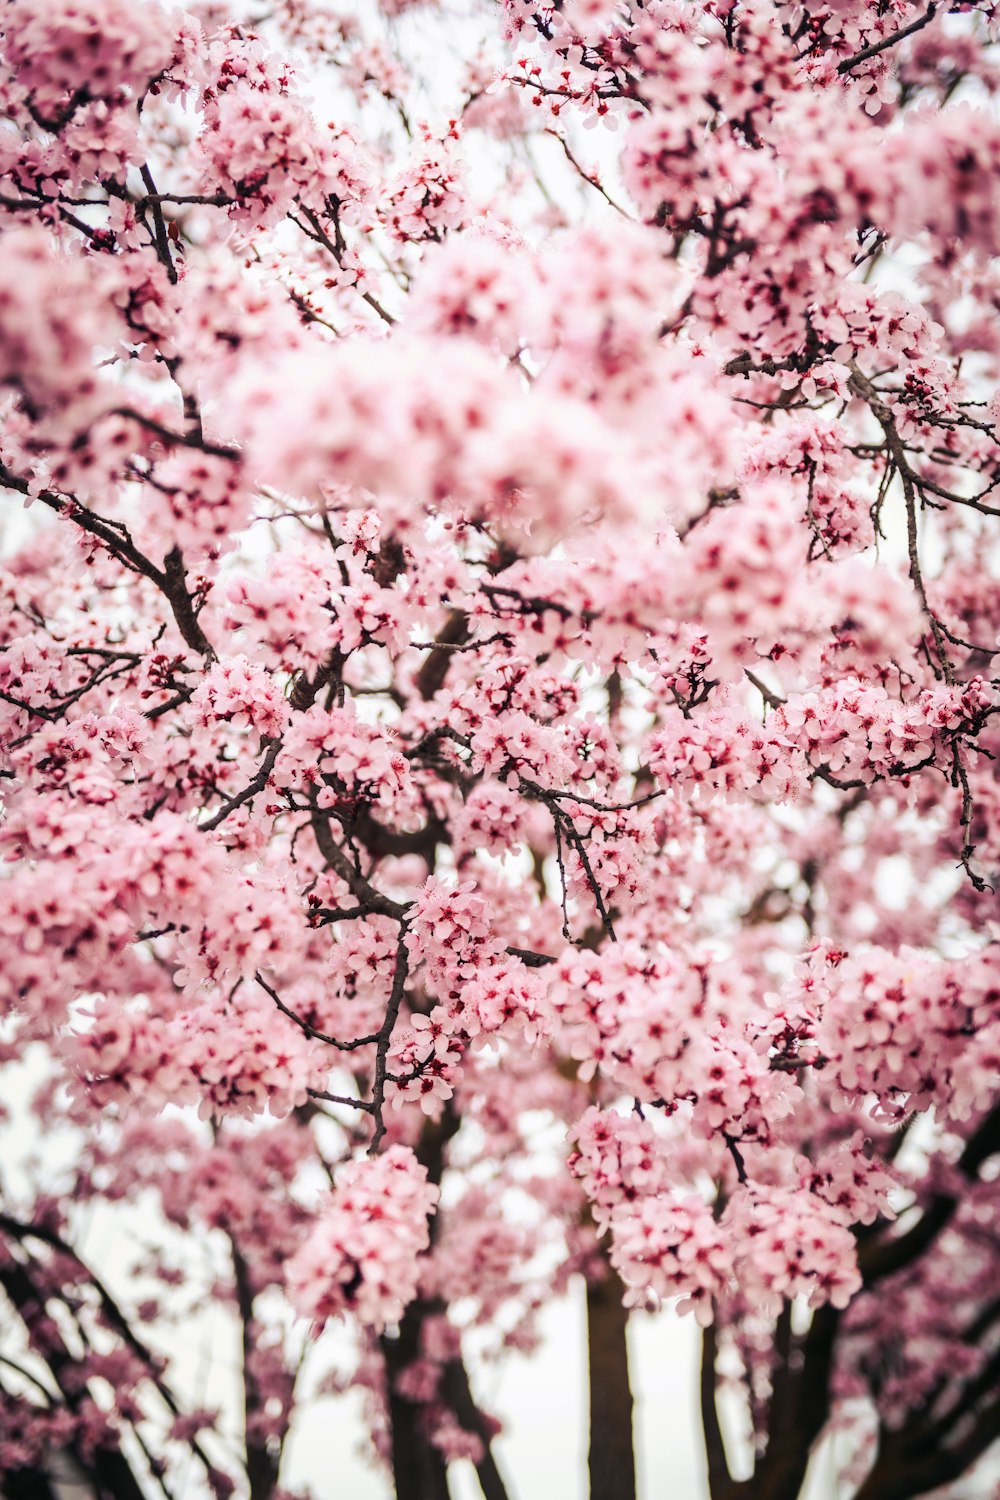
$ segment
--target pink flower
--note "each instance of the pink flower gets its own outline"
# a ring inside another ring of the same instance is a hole
[[[437,1202],[439,1189],[427,1183],[426,1173],[409,1149],[395,1145],[381,1155],[345,1166],[339,1176],[329,1205],[287,1267],[287,1285],[292,1302],[299,1314],[311,1318],[317,1330],[330,1318],[349,1310],[377,1332],[398,1319],[416,1292],[420,1253],[429,1243],[427,1219]]]

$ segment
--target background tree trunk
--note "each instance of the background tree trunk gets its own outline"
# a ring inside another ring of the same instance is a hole
[[[587,1281],[587,1327],[588,1331],[590,1436],[588,1457],[591,1500],[635,1500],[636,1490],[633,1425],[633,1399],[630,1382],[627,1343],[628,1310],[623,1306],[624,1289],[616,1270],[605,1260],[605,1275],[598,1281]]]
[[[392,1466],[397,1500],[448,1500],[446,1468],[443,1458],[430,1439],[425,1404],[411,1401],[398,1390],[400,1376],[419,1357],[421,1330],[425,1313],[424,1305],[417,1301],[405,1310],[397,1338],[382,1336],[381,1347],[385,1357],[390,1421]]]

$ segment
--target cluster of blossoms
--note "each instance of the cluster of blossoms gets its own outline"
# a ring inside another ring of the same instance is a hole
[[[699,1196],[690,1195],[680,1198],[660,1196],[645,1198],[612,1216],[613,1247],[612,1262],[630,1290],[629,1300],[634,1306],[673,1298],[707,1324],[712,1321],[714,1300],[723,1289],[732,1266],[725,1236],[709,1205]]]
[[[844,1308],[861,1286],[850,1227],[888,1213],[887,1198],[895,1183],[891,1175],[865,1155],[860,1135],[832,1150],[814,1169],[805,1159],[789,1163],[787,1187],[766,1182],[736,1187],[720,1216],[688,1183],[692,1162],[672,1153],[667,1140],[640,1117],[590,1109],[575,1130],[576,1150],[570,1166],[584,1186],[600,1231],[611,1230],[611,1259],[636,1304],[680,1296],[706,1322],[713,1320],[715,1304],[735,1287],[750,1303],[780,1307],[782,1297],[807,1296],[816,1306],[826,1302]]]
[[[823,765],[842,780],[857,778],[868,782],[880,776],[905,774],[917,767],[934,763],[946,769],[957,737],[973,730],[979,717],[997,708],[996,686],[976,677],[958,687],[926,688],[911,701],[899,700],[877,685],[848,680],[816,694],[796,696],[780,707],[774,718],[791,743],[802,749],[811,766]]]
[[[150,488],[158,501],[136,523],[136,531],[165,554],[173,546],[179,547],[184,556],[210,570],[220,555],[232,547],[232,539],[249,518],[249,500],[241,475],[232,463],[212,456],[196,453],[173,453],[149,467]]]
[[[875,1095],[882,1109],[897,1116],[932,1104],[961,1120],[989,1105],[1000,1044],[996,1010],[998,976],[995,958],[990,952],[948,964],[929,965],[919,953],[902,951],[892,956],[876,950],[840,959],[820,952],[811,959],[806,1003],[817,1010],[814,1041],[831,1063],[831,1076],[848,1097]],[[861,1011],[865,1031],[860,1034],[853,1019]]]
[[[674,1183],[663,1141],[658,1138],[651,1124],[636,1114],[625,1116],[616,1112],[590,1108],[579,1120],[574,1131],[575,1150],[569,1161],[574,1174],[582,1183],[599,1229],[604,1230],[610,1222],[612,1212],[622,1205],[646,1198],[658,1198],[667,1194]]]
[[[314,704],[308,711],[298,717],[282,743],[280,773],[290,784],[315,785],[317,802],[320,807],[332,807],[344,796],[354,801],[359,796],[374,799],[405,798],[409,777],[406,760],[383,725],[366,723],[358,718],[352,708],[326,709]]]
[[[379,1157],[352,1164],[342,1170],[329,1207],[323,1211],[287,1267],[288,1293],[296,1309],[318,1327],[331,1318],[352,1310],[363,1324],[379,1331],[398,1319],[417,1290],[418,1254],[429,1244],[428,1218],[437,1203],[438,1189],[427,1182],[427,1174],[409,1150],[395,1145]]]
[[[734,1262],[735,1274],[747,1299],[778,1312],[783,1300],[804,1296],[815,1307],[829,1302],[835,1308],[844,1309],[863,1284],[855,1259],[855,1241],[849,1227],[831,1214],[824,1203],[804,1192],[762,1186],[734,1196],[720,1222],[729,1243],[739,1245]]]
[[[450,142],[438,140],[428,131],[419,147],[396,177],[387,183],[385,195],[379,207],[380,217],[394,238],[403,242],[440,241],[450,230],[461,227],[465,205],[459,171],[451,157]]]
[[[597,956],[577,954],[560,961],[553,1001],[568,1054],[581,1059],[583,1077],[598,1072],[641,1101],[652,1100],[671,1113],[688,1104],[694,1132],[708,1140],[727,1134],[767,1142],[773,1128],[794,1106],[789,1081],[774,1072],[746,1033],[723,1008],[727,996],[725,979],[712,986],[705,964],[685,963],[675,955],[656,955],[621,943]]]
[[[296,96],[295,82],[286,67],[274,65],[276,60],[255,43],[234,43],[226,39],[210,62],[214,86],[206,91],[203,188],[231,200],[230,215],[244,231],[264,228],[281,220],[295,202],[314,212],[331,196],[348,205],[358,205],[366,194],[368,170],[356,143],[317,127],[301,99]]]
[[[391,514],[438,507],[456,495],[468,507],[484,510],[502,528],[523,529],[528,522],[561,531],[595,510],[627,518],[650,480],[641,455],[623,465],[613,460],[614,437],[583,404],[551,393],[527,401],[518,380],[470,340],[450,339],[441,347],[422,340],[400,338],[389,347],[382,343],[309,351],[314,370],[301,387],[290,369],[271,372],[246,392],[244,431],[253,472],[261,482],[292,484],[297,491],[314,497],[324,484],[335,482],[375,492]]]
[[[854,1261],[854,1241],[851,1232],[801,1192],[762,1189],[736,1195],[719,1221],[700,1196],[642,1198],[634,1205],[617,1209],[612,1216],[612,1262],[630,1290],[629,1297],[634,1305],[671,1298],[682,1298],[680,1306],[692,1309],[701,1323],[713,1321],[715,1300],[726,1291],[727,1282],[734,1281],[749,1302],[778,1311],[782,1298],[806,1297],[814,1307],[829,1303],[842,1310],[861,1287],[861,1278]]]
[[[491,934],[486,903],[470,881],[451,889],[432,878],[414,903],[406,932],[409,960],[430,1000],[430,1011],[411,1016],[411,1035],[401,1034],[396,1061],[404,1077],[409,1067],[418,1074],[393,1099],[398,1105],[408,1098],[419,1098],[427,1108],[435,1097],[447,1098],[451,1091],[449,1080],[468,1045],[515,1031],[532,1039],[546,1029],[543,987],[516,955]]]
[[[279,737],[286,726],[288,715],[287,703],[274,677],[245,656],[237,656],[215,665],[202,680],[191,699],[192,710],[200,727],[214,729],[221,721],[236,731],[251,730],[265,740]]]
[[[817,774],[835,777],[838,781],[867,783],[934,765],[947,773],[962,735],[973,733],[978,719],[997,708],[997,688],[979,678],[955,687],[925,688],[910,701],[892,694],[881,684],[848,679],[816,692],[789,695],[763,723],[741,703],[718,695],[693,724],[680,709],[668,709],[661,715],[664,725],[650,740],[650,767],[664,784],[771,801],[794,800]]]
[[[0,1065],[46,1141],[73,1137],[75,1161],[0,1217],[0,1288],[24,1348],[0,1368],[0,1490],[47,1493],[44,1453],[61,1448],[101,1494],[186,1485],[277,1500],[299,1383],[296,1314],[354,1322],[356,1366],[335,1372],[319,1338],[315,1389],[364,1388],[372,1437],[404,1500],[447,1492],[449,1462],[471,1459],[488,1495],[504,1488],[465,1361],[466,1328],[494,1355],[532,1347],[542,1309],[585,1275],[595,1347],[625,1349],[622,1306],[679,1305],[706,1327],[703,1403],[714,1493],[733,1492],[724,1446],[712,1436],[713,1385],[742,1373],[760,1495],[797,1495],[826,1420],[849,1425],[861,1500],[949,1482],[983,1461],[996,1424],[998,952],[994,890],[1000,885],[1000,611],[995,534],[1000,466],[997,57],[993,7],[843,0],[821,9],[774,0],[484,0],[361,4],[234,0],[10,0],[0,48],[0,487],[11,503],[0,580],[0,997]],[[193,1317],[224,1301],[244,1334],[242,1470],[217,1467],[228,1419],[178,1399],[153,1348],[172,1297]],[[72,1245],[93,1203],[161,1218],[168,1230],[137,1271],[158,1289],[135,1300],[149,1351]],[[628,1476],[595,1411],[594,1453],[615,1452],[615,1500],[632,1500]],[[205,1242],[206,1280],[171,1248],[171,1235]],[[908,1337],[894,1364],[885,1354],[895,1318]]]
[[[93,370],[93,348],[117,344],[121,331],[108,304],[108,286],[103,297],[94,295],[94,273],[89,268],[59,253],[43,231],[27,228],[5,234],[0,256],[0,275],[5,289],[0,294],[0,384],[19,388],[27,399],[46,414],[46,430],[64,438],[73,438],[108,407],[112,395]],[[34,288],[34,313],[23,294],[25,286]]]
[[[140,97],[154,79],[167,72],[175,58],[176,41],[153,8],[137,12],[123,0],[101,3],[73,0],[17,0],[4,27],[4,59],[9,72],[5,79],[6,92],[42,121],[66,123],[81,106],[96,100],[111,104]]]
[[[170,1103],[197,1104],[204,1118],[249,1118],[267,1112],[278,1119],[306,1103],[310,1088],[322,1088],[329,1067],[321,1049],[290,1024],[275,1028],[272,1007],[240,990],[234,1002],[208,1001],[164,1020],[125,1010],[105,999],[96,1000],[85,1018],[87,1028],[71,1034],[68,1053],[87,1100],[102,1107],[113,1102],[157,1112]]]

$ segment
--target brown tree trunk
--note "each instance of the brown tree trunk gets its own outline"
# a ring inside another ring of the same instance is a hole
[[[448,1500],[447,1466],[429,1436],[427,1406],[409,1401],[398,1389],[399,1376],[420,1356],[423,1322],[446,1314],[447,1305],[441,1298],[417,1298],[405,1311],[397,1337],[384,1336],[379,1341],[386,1364],[393,1469],[397,1500]],[[482,1444],[482,1455],[475,1465],[484,1500],[508,1500],[508,1492],[491,1447],[492,1427],[476,1403],[460,1351],[443,1367],[439,1394],[462,1428],[476,1435]],[[448,1143],[459,1127],[460,1119],[448,1104],[439,1122],[426,1121],[415,1151],[433,1185],[440,1185],[444,1169],[444,1155]],[[437,1218],[429,1223],[432,1243],[437,1235]]]
[[[396,1337],[383,1336],[380,1342],[385,1361],[391,1434],[391,1451],[396,1500],[448,1500],[446,1466],[428,1433],[425,1404],[412,1402],[398,1390],[400,1375],[419,1357],[421,1331],[426,1309],[418,1300],[406,1309]]]
[[[490,1426],[475,1401],[463,1359],[459,1356],[450,1360],[445,1369],[444,1386],[448,1401],[460,1425],[466,1430],[476,1433],[483,1445],[482,1456],[475,1465],[484,1500],[509,1500],[507,1488],[492,1450]]]
[[[720,1421],[716,1396],[716,1374],[717,1330],[714,1322],[703,1329],[699,1385],[700,1405],[710,1495],[712,1500],[728,1500],[734,1490],[734,1482],[730,1473]]]
[[[749,1479],[733,1480],[728,1467],[717,1410],[715,1360],[719,1330],[713,1324],[703,1335],[701,1379],[701,1406],[712,1500],[798,1500],[805,1478],[812,1450],[828,1420],[830,1404],[830,1380],[840,1315],[836,1309],[826,1305],[817,1310],[807,1333],[796,1341],[791,1332],[790,1313],[781,1314],[775,1334],[777,1358],[766,1447]]]
[[[630,1382],[626,1333],[629,1313],[622,1304],[624,1289],[616,1271],[607,1263],[602,1279],[587,1284],[587,1304],[590,1438],[588,1456],[591,1500],[635,1500],[636,1484],[633,1431],[633,1399]]]
[[[238,1309],[241,1325],[243,1361],[245,1440],[246,1470],[251,1500],[270,1500],[277,1484],[280,1460],[277,1452],[252,1437],[254,1418],[261,1405],[261,1396],[253,1370],[253,1346],[259,1331],[254,1314],[254,1295],[247,1265],[234,1238],[230,1237]]]

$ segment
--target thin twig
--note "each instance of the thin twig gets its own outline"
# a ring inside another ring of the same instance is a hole
[[[333,1047],[341,1051],[350,1052],[379,1041],[380,1032],[346,1042],[325,1033],[315,1028],[287,1006],[276,992],[264,979],[258,970],[255,975],[256,982],[268,994],[280,1011],[302,1030],[308,1037]]]

